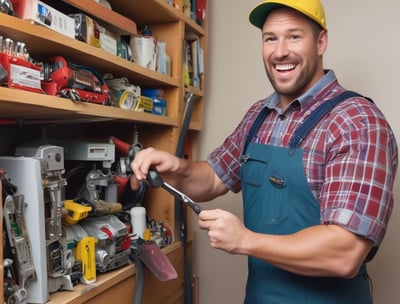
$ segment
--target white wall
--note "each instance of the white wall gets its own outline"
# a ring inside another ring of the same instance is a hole
[[[325,66],[334,69],[339,79],[344,86],[373,98],[386,115],[398,138],[400,138],[400,122],[396,117],[400,112],[397,90],[399,86],[400,55],[400,39],[398,33],[400,26],[400,3],[396,0],[388,0],[381,3],[370,0],[322,0],[325,6],[330,39],[327,53],[325,57]],[[259,1],[252,0],[246,1],[216,0],[208,1],[209,39],[205,119],[204,130],[201,134],[200,149],[200,157],[203,158],[232,131],[250,104],[271,93],[271,88],[265,75],[261,57],[261,40],[259,31],[247,22],[248,11]],[[246,259],[241,256],[233,256],[210,248],[206,233],[195,228],[194,259],[193,274],[200,276],[200,304],[227,303],[242,303],[247,272]],[[396,304],[400,295],[400,286],[397,280],[400,272],[400,243],[397,237],[400,226],[400,213],[398,205],[400,190],[400,175],[396,182],[395,207],[387,235],[377,256],[369,267],[374,284],[375,304]],[[242,216],[241,196],[230,194],[205,205],[205,208],[223,208]]]

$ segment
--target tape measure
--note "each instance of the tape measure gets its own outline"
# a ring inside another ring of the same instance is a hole
[[[141,94],[141,90],[139,86],[132,85],[126,77],[112,79],[108,78],[113,76],[108,74],[105,78],[106,83],[112,92],[116,100],[116,106],[123,109],[134,110],[137,105],[139,98]]]
[[[114,95],[115,99],[116,97],[116,104],[119,108],[131,110],[134,110],[136,106],[137,102],[139,98],[138,96],[130,91],[126,90],[122,90],[115,94]]]

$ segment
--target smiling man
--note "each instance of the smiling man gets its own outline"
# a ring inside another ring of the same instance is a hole
[[[324,9],[318,0],[277,0],[262,2],[251,11],[249,19],[252,24],[261,29],[263,59],[267,76],[275,91],[269,96],[254,103],[236,128],[220,147],[216,148],[205,161],[191,161],[177,158],[171,154],[151,148],[140,151],[131,165],[135,175],[131,180],[133,186],[145,179],[150,167],[154,166],[166,180],[197,200],[206,201],[231,191],[243,193],[244,223],[236,216],[224,210],[203,210],[199,215],[199,227],[208,232],[211,246],[230,253],[248,256],[248,275],[245,303],[346,304],[372,304],[371,286],[366,265],[375,255],[384,237],[393,206],[393,186],[398,160],[397,146],[392,130],[382,113],[373,102],[341,86],[332,70],[323,70],[323,56],[327,48],[328,38]]]

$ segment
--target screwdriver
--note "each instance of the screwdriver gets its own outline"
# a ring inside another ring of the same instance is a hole
[[[148,174],[146,180],[149,185],[154,188],[162,187],[163,188],[171,194],[180,199],[185,203],[197,214],[199,214],[202,210],[202,208],[190,198],[186,195],[178,190],[174,187],[164,181],[156,170],[152,168],[153,169],[150,169]]]

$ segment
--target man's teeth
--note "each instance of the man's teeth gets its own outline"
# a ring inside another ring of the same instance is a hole
[[[288,71],[293,69],[297,66],[294,64],[282,64],[278,65],[275,65],[276,70],[281,71]]]

